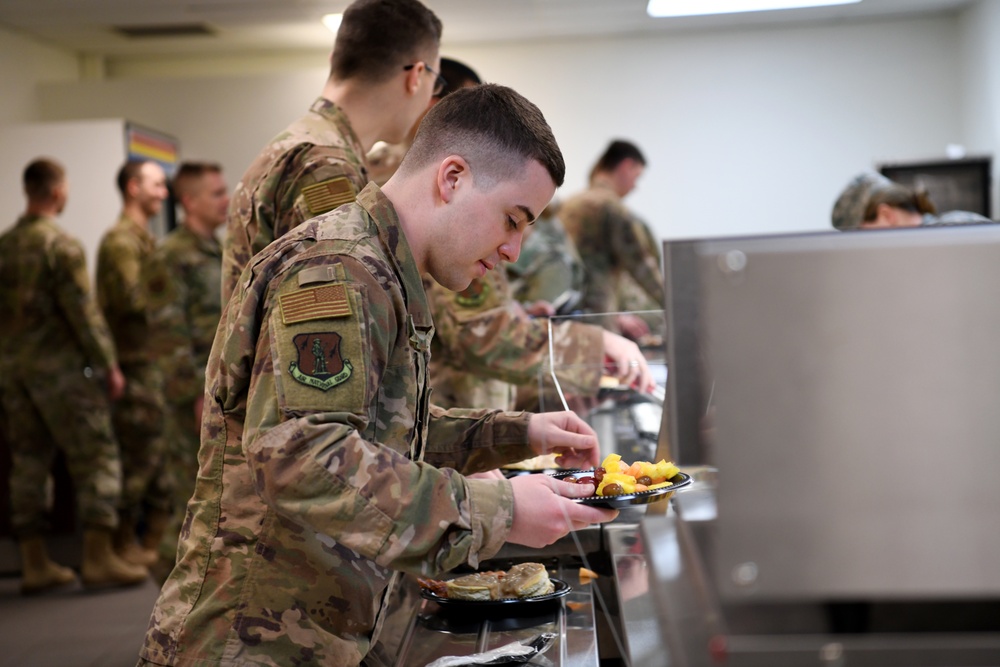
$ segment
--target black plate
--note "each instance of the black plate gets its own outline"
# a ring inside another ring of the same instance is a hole
[[[666,500],[672,496],[674,492],[688,486],[692,483],[692,478],[686,473],[678,472],[675,476],[669,479],[671,486],[636,493],[613,496],[592,496],[576,500],[576,502],[591,506],[615,509],[620,509],[632,505],[639,505]],[[556,478],[561,479],[569,477],[578,478],[588,476],[593,476],[594,469],[587,470],[572,470],[559,472],[551,475]]]
[[[525,598],[506,598],[495,600],[485,600],[481,601],[454,599],[438,595],[427,589],[421,589],[421,596],[426,599],[431,600],[443,606],[454,608],[479,609],[494,609],[527,606],[534,604],[551,602],[568,594],[572,589],[569,584],[559,579],[549,577],[554,587],[553,592],[544,595]]]

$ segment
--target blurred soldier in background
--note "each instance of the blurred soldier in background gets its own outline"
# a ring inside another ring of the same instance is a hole
[[[27,202],[26,213],[0,239],[0,338],[3,342],[0,370],[4,408],[9,417],[7,435],[12,457],[10,476],[12,524],[20,546],[22,565],[22,593],[35,593],[75,582],[74,571],[50,561],[43,538],[48,529],[48,478],[58,448],[63,454],[75,488],[77,512],[85,530],[81,574],[85,586],[136,584],[148,578],[146,568],[123,561],[112,550],[111,535],[118,525],[118,506],[122,489],[120,456],[111,429],[110,401],[122,397],[126,383],[117,362],[110,331],[91,295],[82,245],[58,227],[55,220],[66,204],[68,189],[63,168],[52,160],[38,159],[29,164],[22,175]]]
[[[123,487],[120,512],[121,522],[115,537],[115,547],[126,560],[149,566],[157,560],[156,547],[163,535],[170,506],[168,490],[159,486],[165,444],[162,376],[156,360],[149,317],[149,285],[143,272],[149,269],[156,241],[149,229],[149,220],[160,212],[167,190],[164,171],[157,163],[150,161],[129,161],[118,171],[117,184],[123,200],[123,209],[116,223],[104,236],[99,245],[96,276],[98,301],[112,332],[121,367],[127,381],[125,395],[113,408],[113,422],[122,457]],[[147,530],[142,547],[136,542],[136,530],[144,511]]]
[[[560,217],[568,233],[572,237],[585,268],[585,291],[581,307],[593,313],[616,313],[623,310],[615,292],[621,274],[627,273],[654,303],[662,305],[664,301],[662,272],[657,255],[648,250],[649,243],[642,226],[621,200],[633,190],[647,163],[639,148],[628,141],[616,140],[611,143],[592,169],[589,189],[564,201],[560,209]],[[635,316],[622,315],[605,318],[604,325],[636,340],[648,332],[648,326]]]
[[[517,262],[507,265],[507,273],[510,280],[513,297],[522,304],[532,304],[541,301],[550,303],[558,314],[568,314],[574,311],[582,296],[584,269],[576,248],[558,217],[558,204],[550,204],[527,233]]]
[[[329,77],[319,98],[313,104],[308,114],[285,129],[255,159],[234,191],[224,248],[222,298],[227,301],[251,256],[305,220],[352,201],[369,180],[364,157],[378,139],[394,144],[403,141],[427,108],[432,93],[440,91],[445,82],[439,74],[438,51],[442,28],[440,20],[417,0],[357,0],[346,9],[335,40]]]
[[[221,246],[214,233],[225,222],[230,198],[220,165],[200,162],[184,162],[179,167],[172,181],[174,196],[184,211],[183,223],[167,235],[156,249],[152,269],[151,283],[161,289],[150,297],[158,360],[164,373],[165,396],[168,408],[169,434],[164,469],[167,480],[163,485],[173,490],[171,519],[159,548],[161,564],[172,567],[185,506],[195,486],[206,365],[221,314]]]

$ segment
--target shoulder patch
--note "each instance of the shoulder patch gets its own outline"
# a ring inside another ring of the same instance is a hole
[[[464,290],[456,295],[456,303],[462,307],[473,308],[481,306],[485,301],[490,291],[490,287],[488,283],[479,279],[474,279],[470,285]]]
[[[282,321],[285,325],[317,319],[336,318],[350,316],[352,312],[350,301],[345,286],[341,284],[331,284],[308,289],[301,289],[291,293],[283,294],[279,297],[282,316]]]
[[[357,194],[353,185],[347,177],[342,176],[308,186],[302,189],[301,193],[311,214],[318,215],[334,209],[344,204],[353,202]]]
[[[308,386],[325,391],[346,381],[351,377],[353,370],[351,361],[343,358],[341,350],[342,336],[335,332],[299,333],[292,338],[297,354],[297,359],[289,364],[289,373],[296,381]]]

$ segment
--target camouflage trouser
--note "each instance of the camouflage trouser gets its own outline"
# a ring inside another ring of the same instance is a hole
[[[122,363],[121,368],[126,380],[125,396],[114,404],[112,416],[115,435],[120,445],[123,476],[123,486],[120,511],[123,520],[136,521],[145,505],[158,509],[169,511],[171,504],[170,489],[165,487],[162,472],[166,444],[165,429],[165,408],[162,387],[162,376],[158,368],[151,364]]]
[[[11,526],[20,537],[44,533],[49,527],[47,515],[49,509],[48,479],[57,450],[62,450],[75,489],[77,509],[81,521],[88,526],[114,528],[118,522],[117,510],[122,490],[122,472],[118,448],[112,433],[109,407],[102,375],[89,378],[79,371],[58,375],[39,374],[29,377],[13,373],[5,377],[2,391],[3,407],[7,417],[7,437],[12,457],[11,479]]]
[[[180,405],[169,406],[167,416],[168,427],[166,431],[168,435],[168,443],[161,486],[171,489],[172,495],[171,519],[159,549],[160,556],[168,560],[173,560],[176,555],[178,537],[188,501],[193,494],[198,470],[197,456],[200,444],[199,431],[201,426],[195,423],[194,402],[186,402]]]

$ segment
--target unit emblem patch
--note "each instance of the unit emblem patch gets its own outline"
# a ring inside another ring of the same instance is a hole
[[[458,305],[468,308],[475,308],[481,306],[485,301],[490,291],[489,284],[479,279],[474,279],[466,289],[458,293],[455,298]]]
[[[325,391],[346,381],[352,376],[353,368],[350,361],[342,358],[341,351],[341,336],[334,332],[322,332],[318,333],[302,333],[292,337],[297,354],[297,359],[289,364],[289,374],[297,381],[305,385]]]

